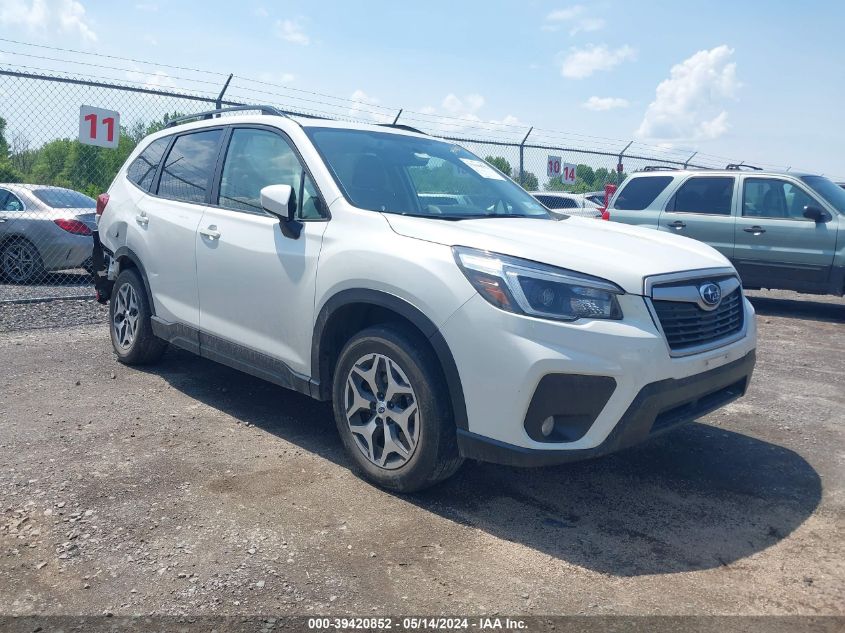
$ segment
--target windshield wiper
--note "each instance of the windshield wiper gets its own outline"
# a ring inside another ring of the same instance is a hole
[[[404,213],[399,213],[398,215],[453,221],[478,219],[497,218],[512,218],[547,219],[552,219],[551,215],[541,216],[536,216],[509,214],[491,214],[487,213],[483,214],[426,214]]]

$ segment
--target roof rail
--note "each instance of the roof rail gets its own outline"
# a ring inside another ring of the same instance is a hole
[[[219,114],[228,112],[249,111],[258,111],[263,115],[281,116],[288,117],[286,113],[272,106],[266,105],[245,105],[243,106],[235,106],[216,109],[179,117],[169,120],[165,127],[166,129],[174,126],[183,124],[196,119],[210,119]]]
[[[652,165],[648,165],[637,171],[645,172],[662,171],[680,171],[682,168],[672,166]]]
[[[747,164],[743,163],[733,164],[735,163],[728,164],[725,169],[728,170],[732,170],[739,171],[744,169],[756,171],[762,171],[763,168]]]
[[[428,136],[428,134],[414,127],[402,124],[394,123],[385,123],[376,125],[383,127],[388,127],[421,134]]]

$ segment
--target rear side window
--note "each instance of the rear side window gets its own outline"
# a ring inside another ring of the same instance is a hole
[[[219,143],[223,130],[215,129],[178,136],[165,161],[158,189],[158,195],[187,202],[201,203],[206,201],[206,194],[211,182],[217,157]]]
[[[619,193],[614,204],[614,209],[623,210],[642,210],[647,208],[666,188],[673,179],[671,176],[652,176],[647,177],[632,178],[625,184]]]
[[[549,209],[570,209],[578,207],[576,203],[573,199],[553,196],[541,195],[534,196]]]
[[[678,212],[695,213],[717,215],[730,215],[735,179],[731,177],[694,177],[687,180],[674,195],[674,202],[668,205],[667,210]]]
[[[151,187],[155,173],[171,138],[161,138],[150,143],[146,149],[132,162],[127,170],[127,178],[132,182],[145,191],[149,191]]]

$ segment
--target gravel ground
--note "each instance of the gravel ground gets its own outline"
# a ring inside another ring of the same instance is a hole
[[[845,469],[843,463],[845,408],[845,304],[841,299],[754,292],[761,335],[757,369],[748,396],[699,422],[620,455],[553,468],[522,470],[470,462],[448,483],[422,494],[401,497],[374,488],[351,473],[327,406],[177,350],[170,350],[159,365],[142,370],[116,364],[109,345],[105,308],[89,300],[18,306],[0,305],[0,589],[1,614],[354,614],[762,614],[845,615]]]
[[[0,282],[0,307],[7,301],[27,300],[38,298],[69,297],[92,297],[94,293],[90,275],[81,270],[64,272],[48,273],[41,283],[21,285]]]

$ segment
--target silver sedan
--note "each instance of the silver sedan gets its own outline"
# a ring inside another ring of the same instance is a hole
[[[89,266],[92,248],[91,233],[96,226],[95,217],[96,202],[92,198],[73,190],[52,186],[0,183],[0,274],[8,281],[15,283],[29,283],[41,281],[48,272]]]

